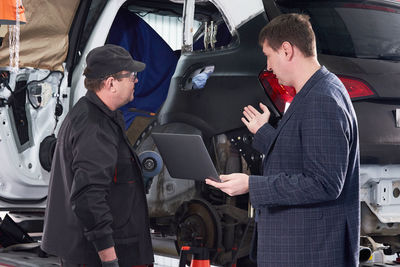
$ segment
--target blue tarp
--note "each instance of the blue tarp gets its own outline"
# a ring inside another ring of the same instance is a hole
[[[138,82],[135,86],[135,97],[133,101],[120,108],[123,113],[126,125],[127,130],[136,116],[144,114],[142,113],[129,111],[129,109],[134,108],[148,112],[152,112],[156,113],[166,98],[171,78],[175,70],[177,62],[179,58],[164,40],[142,19],[139,16],[122,8],[118,13],[114,21],[109,34],[107,43],[119,45],[123,47],[129,51],[134,59],[146,63],[146,69],[138,74]]]

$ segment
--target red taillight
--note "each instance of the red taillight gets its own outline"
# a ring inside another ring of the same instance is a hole
[[[351,99],[363,97],[373,96],[375,94],[374,93],[366,83],[360,80],[348,77],[340,76],[338,76],[346,88],[351,98]]]
[[[264,88],[271,99],[274,103],[278,110],[282,113],[286,110],[285,109],[286,103],[291,103],[296,93],[295,89],[292,87],[280,85],[275,75],[272,72],[264,71],[260,74],[259,78]]]
[[[380,11],[392,13],[398,13],[398,11],[394,9],[386,7],[375,5],[362,4],[354,3],[347,3],[342,6],[348,8],[362,9],[366,9]]]

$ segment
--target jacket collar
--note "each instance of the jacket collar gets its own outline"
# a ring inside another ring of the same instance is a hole
[[[97,94],[91,91],[87,91],[86,95],[85,96],[89,101],[95,105],[105,114],[114,121],[124,130],[125,128],[125,123],[122,116],[121,111],[117,110],[113,111],[108,108],[104,103],[97,95]]]
[[[321,66],[321,68],[315,72],[303,86],[301,90],[297,93],[289,107],[282,118],[282,120],[285,120],[285,118],[289,118],[295,109],[296,106],[307,96],[310,91],[319,80],[323,77],[329,73],[329,71],[323,66]]]
[[[105,114],[120,127],[123,137],[129,148],[135,160],[136,164],[141,172],[142,174],[142,165],[141,167],[140,161],[136,153],[133,149],[131,144],[125,133],[125,122],[121,111],[117,110],[113,111],[109,109],[99,97],[95,93],[91,91],[87,91],[87,92],[85,96],[89,101],[95,105]]]
[[[275,141],[283,127],[295,112],[297,109],[296,107],[300,105],[317,82],[322,78],[328,74],[329,74],[329,71],[323,66],[317,71],[316,71],[304,85],[302,89],[299,92],[294,98],[288,109],[283,116],[281,120],[278,124],[278,126],[272,139],[272,140],[267,148],[267,153],[265,153],[265,156],[267,156],[271,150],[271,149],[274,145]]]
[[[329,71],[324,67],[326,66],[321,66],[320,69],[315,72],[303,86],[302,88],[296,96],[295,99],[298,98],[302,98],[308,94],[310,90],[315,84],[318,80],[329,73]]]

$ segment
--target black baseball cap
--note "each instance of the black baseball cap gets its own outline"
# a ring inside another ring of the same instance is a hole
[[[139,72],[145,69],[146,64],[139,61],[134,60],[128,51],[122,47],[117,45],[110,44],[106,44],[106,45],[92,49],[88,54],[86,58],[86,67],[84,71],[85,76],[90,79],[99,79],[104,78],[121,71]]]

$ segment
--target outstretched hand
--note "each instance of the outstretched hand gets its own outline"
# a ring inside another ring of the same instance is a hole
[[[260,128],[266,123],[269,121],[270,116],[270,112],[267,107],[264,104],[260,103],[259,105],[263,113],[261,113],[253,107],[254,106],[249,105],[245,107],[243,113],[244,117],[241,118],[242,121],[246,126],[251,133],[255,134],[258,130]]]
[[[234,174],[224,175],[220,175],[220,178],[222,182],[216,182],[210,179],[206,179],[206,183],[217,188],[218,188],[227,194],[231,196],[234,196],[242,194],[248,193],[249,189],[249,176],[245,174],[241,173],[232,173]]]

